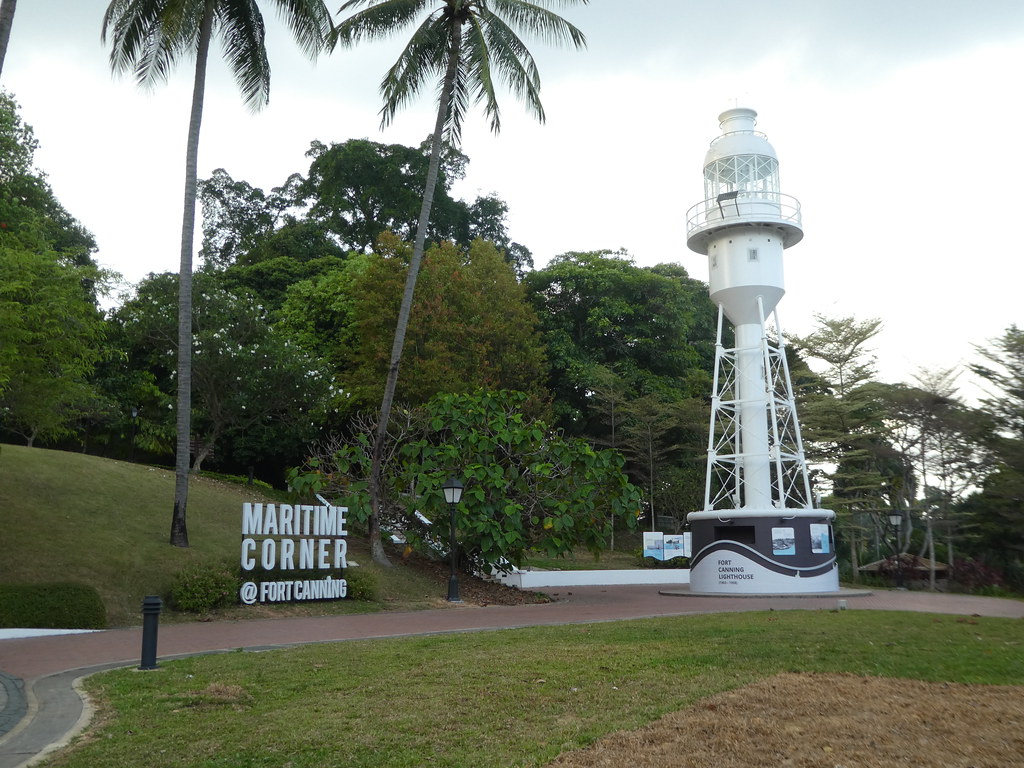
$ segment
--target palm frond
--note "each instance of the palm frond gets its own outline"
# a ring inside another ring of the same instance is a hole
[[[483,102],[485,114],[489,119],[492,132],[496,134],[500,132],[500,111],[494,86],[491,67],[492,53],[485,24],[487,19],[481,15],[468,19],[463,52],[467,67],[472,79],[474,103]]]
[[[456,71],[456,75],[450,100],[448,104],[445,118],[443,139],[450,145],[455,146],[460,143],[462,125],[468,111],[471,97],[472,75],[465,67],[459,67]],[[439,92],[444,86],[443,79],[439,84]]]
[[[549,43],[585,47],[587,39],[579,29],[550,10],[548,6],[587,5],[587,0],[443,0],[431,11],[428,7],[438,0],[346,0],[339,11],[353,13],[334,28],[329,37],[329,46],[352,46],[364,40],[385,38],[414,23],[423,11],[429,11],[426,19],[416,29],[408,45],[380,83],[384,104],[381,110],[383,128],[391,123],[398,109],[412,100],[428,80],[436,77],[437,97],[443,92],[448,52],[454,49],[451,34],[459,34],[460,49],[452,92],[445,111],[445,133],[457,140],[470,103],[482,104],[494,133],[500,132],[501,123],[495,84],[495,74],[540,122],[544,122],[545,114],[539,97],[540,77],[535,60],[519,35],[530,35]]]
[[[220,0],[215,9],[214,35],[221,38],[225,59],[241,92],[244,102],[254,111],[265,105],[269,98],[270,68],[265,45],[265,24],[255,0]]]
[[[101,40],[111,42],[110,64],[114,72],[132,72],[140,85],[147,87],[166,80],[173,66],[183,57],[193,57],[196,53],[207,0],[112,0],[104,13]],[[257,0],[214,0],[213,36],[221,38],[225,58],[248,106],[256,110],[265,105],[269,97],[270,69],[265,46],[265,24]],[[327,34],[331,27],[330,15],[322,0],[276,0],[277,7],[303,52],[313,56],[324,47]]]
[[[510,26],[543,42],[556,45],[570,44],[577,49],[586,47],[586,36],[576,27],[549,9],[537,3],[520,0],[487,0],[486,4],[481,4],[481,14],[488,13],[507,20]],[[577,5],[587,5],[590,0],[548,0],[549,3],[566,6]]]
[[[199,25],[190,23],[198,10],[201,15],[202,4],[192,0],[113,0],[104,14],[101,38],[106,43],[109,31],[111,43],[110,63],[114,72],[131,72],[141,86],[150,87],[166,79],[179,55],[195,52]]]
[[[540,123],[545,123],[546,117],[540,98],[540,75],[533,57],[524,43],[502,19],[489,13],[482,13],[480,17],[486,21],[485,33],[487,39],[491,69],[496,72],[515,97],[524,103],[528,109]]]
[[[336,46],[351,47],[364,40],[377,40],[387,38],[415,22],[420,13],[428,6],[430,0],[350,0],[339,8],[339,14],[363,6],[369,6],[338,23],[328,35],[328,46],[331,50]]]
[[[442,78],[447,64],[448,36],[448,26],[440,15],[432,14],[418,28],[397,61],[389,70],[381,84],[381,91],[384,98],[384,105],[381,110],[383,128],[390,123],[398,109],[403,106],[418,93],[424,81],[434,76]]]
[[[330,14],[322,0],[276,0],[279,16],[286,22],[302,52],[314,59],[326,47],[328,36],[333,29]]]

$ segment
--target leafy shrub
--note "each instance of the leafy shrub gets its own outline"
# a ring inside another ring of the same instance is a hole
[[[96,589],[90,586],[71,582],[59,582],[29,585],[0,585],[0,627],[84,629],[101,629],[107,626],[106,610]]]
[[[1016,597],[1013,591],[1005,587],[997,585],[983,585],[972,590],[971,594],[983,596],[1006,598]]]
[[[263,493],[268,494],[272,494],[274,490],[273,486],[266,482],[255,477],[251,480],[246,476],[221,473],[204,470],[199,474],[202,477],[220,481],[236,485],[244,486],[257,489]]]
[[[1017,594],[1024,594],[1024,563],[1020,560],[1010,560],[1004,564],[1003,573],[1006,585]]]
[[[374,574],[364,568],[349,568],[345,570],[344,576],[347,581],[348,590],[347,595],[348,599],[363,601],[373,601],[376,596],[376,580]]]
[[[365,601],[374,601],[376,596],[376,580],[374,574],[366,569],[349,567],[341,570],[298,569],[282,570],[278,568],[270,570],[259,571],[258,581],[286,581],[321,580],[329,577],[333,579],[345,579],[347,584],[346,599]],[[251,575],[244,578],[250,579]]]
[[[955,561],[952,574],[952,580],[958,588],[971,592],[977,592],[983,588],[1001,588],[1005,585],[1002,572],[982,562],[968,558],[960,558]]]
[[[237,565],[227,563],[213,564],[194,563],[186,567],[177,574],[170,593],[170,604],[175,610],[192,613],[205,613],[231,604],[237,600],[240,584]]]
[[[684,569],[690,567],[689,558],[683,557],[677,557],[666,560],[661,560],[651,557],[643,557],[643,549],[638,549],[634,553],[638,566],[642,568],[663,569]]]

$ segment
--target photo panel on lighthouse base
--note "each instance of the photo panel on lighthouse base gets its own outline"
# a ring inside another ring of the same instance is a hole
[[[831,525],[821,519],[781,518],[776,514],[769,517],[752,517],[691,519],[693,534],[693,553],[690,578],[691,593],[762,595],[806,594],[838,591],[839,583]]]

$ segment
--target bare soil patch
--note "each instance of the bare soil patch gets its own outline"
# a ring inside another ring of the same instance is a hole
[[[505,585],[498,581],[486,580],[459,570],[457,576],[459,587],[459,597],[464,603],[481,606],[494,605],[513,605],[547,603],[552,601],[551,597],[543,593],[523,590]],[[428,559],[415,554],[403,559],[406,566],[416,569],[437,584],[437,596],[441,598],[447,596],[447,586],[450,574],[450,565],[445,562]]]
[[[896,765],[923,768],[1003,768],[1024,766],[1024,686],[970,685],[836,675],[782,674],[736,690],[716,695],[634,731],[613,733],[586,749],[562,755],[549,768],[596,768],[628,766],[635,768],[747,768],[760,765],[776,768],[889,768]]]

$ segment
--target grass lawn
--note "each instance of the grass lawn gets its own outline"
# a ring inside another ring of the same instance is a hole
[[[277,651],[215,655],[162,663],[159,671],[120,670],[89,678],[87,688],[101,703],[101,728],[47,765],[96,768],[119,766],[276,767],[303,768],[421,766],[536,766],[612,731],[634,728],[709,695],[785,671],[834,673],[984,684],[1024,685],[1024,624],[1019,620],[858,611],[828,612],[788,611],[700,616],[315,645]]]
[[[109,626],[139,625],[143,597],[152,594],[167,596],[176,574],[191,563],[238,562],[241,537],[241,509],[245,501],[281,501],[263,498],[258,489],[201,477],[191,479],[187,514],[190,548],[184,549],[168,545],[174,487],[173,471],[75,453],[5,444],[0,447],[0,584],[29,584],[71,580],[96,587],[106,607]],[[371,572],[378,586],[376,602],[367,603],[345,600],[313,605],[285,606],[275,610],[239,606],[224,612],[235,618],[315,612],[319,614],[426,607],[435,588],[410,568],[380,569],[372,563],[365,539],[350,536],[349,557]],[[165,611],[162,621],[195,619]]]

